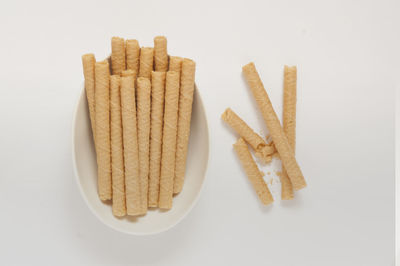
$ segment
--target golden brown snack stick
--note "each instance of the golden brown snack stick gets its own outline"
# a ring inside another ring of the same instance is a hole
[[[136,72],[134,70],[128,69],[121,72],[121,77],[125,77],[130,76],[136,77]]]
[[[177,141],[175,168],[174,193],[179,193],[182,189],[184,181],[186,165],[186,161],[188,145],[190,133],[190,126],[192,109],[193,95],[194,91],[195,73],[195,69],[196,65],[194,61],[186,58],[182,62],[181,83],[180,88],[178,120]]]
[[[95,104],[96,142],[98,173],[98,184],[99,196],[101,200],[108,200],[112,198],[111,169],[111,154],[110,131],[110,108],[109,104],[110,96],[109,91],[110,87],[109,80],[110,80],[109,65],[107,61],[95,62],[95,86],[96,90],[95,97]]]
[[[152,78],[151,77],[151,73],[153,70],[153,57],[154,49],[150,47],[142,47],[140,53],[139,73],[138,77]]]
[[[85,87],[88,105],[92,131],[94,140],[95,143],[95,127],[96,129],[95,122],[95,62],[96,62],[94,54],[86,54],[82,56],[82,60],[84,76],[85,80]]]
[[[274,153],[274,149],[265,142],[263,138],[256,133],[233,111],[229,108],[227,108],[221,117],[226,123],[230,126],[252,147],[255,152],[255,155],[261,159],[265,163],[272,161],[272,154]]]
[[[120,75],[122,71],[126,69],[125,54],[125,42],[123,38],[117,37],[112,37],[112,42],[111,40],[112,48],[111,60],[112,70],[112,74],[116,75]]]
[[[150,135],[150,122],[151,100],[151,83],[149,79],[141,77],[137,78],[137,116],[138,134],[139,156],[139,172],[141,188],[141,200],[142,208],[143,212],[147,212],[148,202],[148,189],[149,167],[149,157]]]
[[[111,129],[111,151],[112,173],[112,211],[115,216],[126,216],[125,191],[124,164],[123,151],[122,119],[121,115],[120,92],[120,75],[112,75],[110,78],[110,101],[111,123],[110,121]]]
[[[170,56],[169,61],[169,71],[181,72],[183,58],[182,57],[174,56]]]
[[[163,36],[156,36],[154,39],[154,58],[155,70],[158,71],[168,71],[168,64],[167,43],[167,39]]]
[[[126,59],[127,69],[131,69],[132,70],[136,73],[138,73],[139,69],[139,68],[140,47],[138,41],[134,39],[130,39],[132,40],[126,40]]]
[[[160,184],[159,207],[165,209],[170,209],[172,206],[172,200],[174,188],[175,159],[176,151],[178,115],[179,93],[179,89],[180,73],[168,71],[166,75],[165,101],[163,133],[161,165]]]
[[[127,212],[128,215],[138,215],[143,214],[141,206],[141,200],[139,172],[139,163],[138,142],[137,131],[136,108],[135,91],[134,80],[132,76],[121,77],[121,103],[122,119],[123,135],[124,155],[125,177],[126,202]]]
[[[254,63],[249,63],[242,68],[246,79],[249,85],[253,95],[262,114],[276,148],[279,153],[282,163],[285,168],[295,190],[298,190],[305,187],[306,183],[303,175],[294,155],[287,138],[271,103],[268,95],[256,70]]]
[[[157,207],[159,198],[160,175],[161,161],[161,155],[163,128],[164,100],[164,92],[165,86],[166,72],[154,72],[153,70],[152,74],[151,105],[151,122],[150,145],[150,159],[148,201],[148,207]]]
[[[243,138],[240,138],[233,146],[245,171],[257,194],[262,203],[265,205],[271,204],[274,200],[268,188],[268,187],[263,178],[263,175],[258,168],[250,152],[246,143]]]
[[[296,66],[292,67],[284,66],[284,92],[283,115],[283,129],[287,137],[289,143],[294,153],[295,153],[295,147],[296,107],[296,97],[297,70]],[[282,173],[280,176],[282,186],[281,193],[281,198],[284,200],[289,200],[293,199],[293,187],[284,167],[282,165]]]

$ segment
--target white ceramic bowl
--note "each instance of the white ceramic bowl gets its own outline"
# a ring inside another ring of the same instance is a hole
[[[161,211],[157,209],[149,210],[146,216],[135,218],[131,217],[117,218],[112,214],[111,204],[104,203],[99,199],[97,191],[97,172],[96,159],[90,124],[85,91],[83,87],[75,112],[73,122],[73,161],[76,178],[77,183],[82,195],[90,210],[105,224],[118,231],[134,235],[147,235],[159,233],[168,230],[180,222],[189,212],[193,207],[197,200],[200,194],[206,174],[209,151],[209,141],[208,128],[206,114],[197,86],[194,93],[193,107],[191,123],[191,133],[189,143],[185,181],[183,189],[181,193],[174,197],[172,210],[166,211]]]

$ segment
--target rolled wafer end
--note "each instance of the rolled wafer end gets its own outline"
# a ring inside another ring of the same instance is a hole
[[[282,174],[281,172],[277,173],[280,178],[281,184],[281,199],[284,200],[292,200],[294,197],[293,189],[292,184],[284,169],[283,170]]]
[[[263,174],[258,168],[253,158],[252,157],[247,145],[243,138],[240,138],[233,146],[245,171],[257,194],[263,205],[269,205],[274,201],[272,195],[269,190],[268,187],[263,178]]]
[[[174,56],[170,56],[169,61],[169,71],[171,71],[180,72],[181,70],[183,58],[182,57]]]
[[[167,41],[166,37],[162,36],[156,36],[154,39],[154,58],[155,70],[158,71],[162,71],[164,72],[168,70],[168,62],[167,45]]]
[[[123,38],[117,37],[112,37],[111,43],[112,47],[111,62],[112,69],[112,73],[115,74],[120,75],[123,70],[125,70],[126,66],[125,46],[125,42]]]

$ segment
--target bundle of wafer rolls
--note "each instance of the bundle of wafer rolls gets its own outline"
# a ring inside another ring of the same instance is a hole
[[[169,210],[173,205],[173,197],[181,192],[184,184],[186,163],[190,130],[193,96],[195,85],[195,62],[191,59],[168,55],[166,38],[158,35],[154,40],[154,47],[140,47],[137,40],[127,40],[117,37],[111,39],[112,54],[109,60],[96,61],[94,54],[86,54],[82,56],[83,69],[90,120],[97,160],[99,198],[103,201],[112,201],[112,212],[116,217],[129,216],[145,215],[151,206]]]
[[[297,88],[297,68],[285,66],[284,71],[283,123],[281,124],[273,108],[272,104],[255,67],[254,62],[243,66],[243,72],[246,80],[264,119],[272,140],[268,141],[259,135],[241,118],[233,111],[230,108],[226,109],[221,118],[236,132],[239,137],[238,141],[233,145],[241,163],[261,202],[265,205],[271,204],[274,200],[260,170],[252,156],[248,146],[250,146],[254,152],[255,156],[259,158],[263,163],[271,163],[273,155],[278,154],[282,164],[282,173],[280,174],[281,188],[281,198],[284,200],[291,200],[294,196],[294,190],[299,190],[307,186],[300,168],[295,157],[295,139]]]

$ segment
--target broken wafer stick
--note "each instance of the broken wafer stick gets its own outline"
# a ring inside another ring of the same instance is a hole
[[[139,171],[141,190],[141,200],[142,208],[143,212],[147,212],[148,202],[148,189],[149,167],[149,157],[150,135],[150,122],[151,100],[151,83],[149,79],[141,77],[137,78],[137,124],[138,134],[139,156]]]
[[[255,152],[255,155],[261,159],[265,163],[271,162],[274,149],[265,142],[263,138],[256,133],[233,111],[229,108],[227,108],[221,117],[226,123],[230,126],[252,147]]]
[[[259,198],[264,205],[270,204],[274,201],[272,196],[268,188],[268,187],[263,178],[263,175],[258,168],[250,152],[246,143],[243,138],[239,138],[237,142],[233,145],[236,152],[243,167]]]
[[[125,177],[126,201],[127,215],[138,215],[143,214],[141,203],[141,201],[139,171],[139,161],[138,144],[137,129],[135,91],[134,80],[132,76],[125,77],[121,77],[121,101],[122,121],[123,135],[124,155]]]
[[[167,43],[167,39],[163,36],[158,36],[154,38],[154,58],[155,70],[158,71],[164,71],[162,72],[168,71],[168,64]]]
[[[283,129],[287,137],[289,143],[294,153],[295,153],[296,117],[296,101],[297,95],[296,91],[297,83],[297,70],[296,66],[292,67],[284,66],[284,92],[283,115]],[[293,189],[292,184],[287,174],[284,166],[282,166],[282,173],[280,176],[282,188],[281,189],[281,198],[284,200],[289,200],[293,199]]]
[[[96,90],[95,97],[95,109],[96,137],[97,162],[98,168],[98,186],[99,196],[101,200],[108,200],[112,198],[111,169],[111,154],[110,131],[110,109],[109,104],[110,96],[109,91],[110,87],[109,80],[110,80],[109,65],[107,61],[95,62],[95,86]]]
[[[250,88],[265,121],[276,148],[279,153],[282,163],[285,168],[295,190],[303,189],[306,185],[305,179],[297,162],[292,149],[285,134],[277,116],[274,110],[268,95],[256,70],[254,63],[250,63],[242,67],[243,71]]]
[[[164,118],[163,133],[161,165],[160,184],[159,207],[165,209],[172,209],[172,201],[174,189],[175,163],[177,136],[178,112],[179,97],[180,75],[178,72],[174,72],[168,71],[166,75],[165,101]]]
[[[151,73],[153,70],[153,57],[154,49],[150,47],[142,47],[140,53],[139,72],[138,78],[139,77],[151,78]]]
[[[169,71],[181,72],[182,62],[183,58],[182,57],[174,56],[170,56],[169,61]]]
[[[133,70],[136,74],[137,72],[138,74],[139,68],[140,47],[138,41],[134,39],[130,39],[132,40],[126,40],[126,45],[125,49],[126,53],[126,61],[127,69]]]
[[[190,128],[191,120],[193,97],[195,81],[195,69],[196,65],[194,61],[186,58],[182,62],[182,67],[180,83],[179,96],[179,101],[178,124],[177,135],[176,158],[175,163],[174,194],[181,192],[184,182],[186,166],[186,162],[190,132]]]
[[[148,207],[157,207],[159,199],[160,173],[161,161],[161,151],[162,145],[163,125],[164,103],[164,92],[165,86],[166,72],[152,72],[151,105],[151,121],[150,144],[150,163],[149,174]]]
[[[111,41],[112,47],[111,62],[112,70],[112,74],[116,75],[120,75],[122,71],[126,69],[125,44],[125,42],[123,38],[117,37],[112,37],[112,43]]]
[[[122,120],[121,114],[120,93],[120,75],[112,75],[110,78],[110,108],[111,120],[110,124],[111,130],[111,145],[112,179],[112,210],[114,215],[120,217],[126,215],[125,190],[124,165],[123,150]]]
[[[95,135],[96,137],[95,130],[96,126],[95,125],[95,62],[96,62],[94,54],[86,54],[82,56],[83,72],[84,72],[85,86],[86,93],[88,105],[92,131],[94,140],[94,144],[95,142]]]

